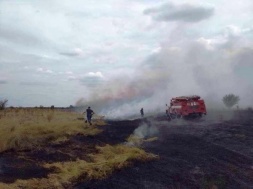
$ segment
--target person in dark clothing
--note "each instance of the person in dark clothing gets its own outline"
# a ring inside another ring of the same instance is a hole
[[[83,113],[86,113],[87,120],[84,122],[87,123],[87,122],[91,125],[92,125],[91,120],[93,114],[95,114],[93,110],[89,107],[87,108],[89,109],[85,109],[87,110]]]
[[[144,111],[142,107],[140,111],[142,117],[144,117]]]

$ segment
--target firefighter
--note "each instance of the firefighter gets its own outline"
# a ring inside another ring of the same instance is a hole
[[[93,110],[89,107],[88,107],[85,112],[82,113],[85,114],[86,113],[87,120],[84,122],[87,123],[87,122],[91,125],[92,125],[91,120],[93,114],[95,114]]]
[[[142,117],[144,117],[144,111],[142,107],[140,111]]]

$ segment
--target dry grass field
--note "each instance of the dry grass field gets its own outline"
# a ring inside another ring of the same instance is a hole
[[[253,188],[253,153],[252,149],[253,141],[253,110],[244,110],[229,112],[218,112],[210,113],[201,119],[191,120],[177,119],[169,122],[165,116],[130,120],[105,120],[100,116],[96,115],[92,121],[93,125],[86,124],[83,119],[83,115],[73,112],[66,112],[66,110],[34,109],[8,109],[0,112],[1,117],[0,124],[1,143],[0,168],[0,189],[44,189],[49,188],[54,189],[115,188],[187,188],[191,189],[216,188],[223,189]]]
[[[35,166],[39,166],[48,171],[47,175],[40,178],[14,178],[12,181],[0,182],[0,188],[12,189],[21,188],[52,188],[57,189],[66,188],[70,188],[74,183],[92,179],[99,179],[106,178],[115,171],[131,165],[132,161],[149,161],[158,157],[148,153],[141,149],[121,144],[114,145],[104,144],[94,144],[82,141],[86,138],[92,137],[96,139],[96,136],[102,132],[102,127],[106,124],[102,116],[95,115],[93,121],[93,125],[91,126],[85,123],[82,115],[78,113],[59,110],[41,109],[15,108],[17,109],[7,109],[0,112],[0,152],[3,156],[7,154],[6,162],[11,158],[17,161],[21,161],[27,162],[19,165],[22,168],[16,171],[23,171],[22,175],[29,174],[25,170],[25,164]],[[10,162],[10,165],[2,165],[16,172]],[[55,153],[55,159],[45,158]],[[81,137],[81,141],[75,140],[76,136]],[[1,169],[1,164],[0,166],[1,175],[6,177]],[[66,158],[58,160],[61,156]],[[12,173],[8,173],[11,177]]]
[[[81,121],[77,119],[83,116],[77,113],[57,110],[45,109],[23,108],[17,108],[15,109],[9,109],[0,111],[0,152],[11,149],[23,149],[32,148],[44,143],[47,142],[66,140],[67,136],[74,135],[80,133],[84,135],[95,135],[101,131],[94,127],[88,127]],[[97,120],[95,124],[98,125],[103,125],[105,121],[101,120]]]

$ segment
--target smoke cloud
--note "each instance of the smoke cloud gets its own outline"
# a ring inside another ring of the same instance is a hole
[[[137,68],[131,76],[124,75],[118,76],[107,81],[101,86],[95,88],[88,99],[81,99],[75,104],[79,106],[91,106],[98,111],[103,114],[110,117],[120,117],[139,113],[139,110],[142,106],[146,112],[155,111],[164,111],[166,102],[167,104],[171,97],[196,94],[201,96],[207,101],[207,108],[223,107],[221,98],[228,93],[233,93],[240,96],[242,106],[250,106],[249,102],[253,102],[253,96],[249,95],[253,92],[252,83],[237,73],[238,67],[249,66],[253,66],[248,57],[252,57],[253,49],[229,49],[220,47],[211,50],[197,41],[187,41],[187,43],[173,47],[165,45],[156,53],[151,55],[141,64]]]
[[[222,97],[230,92],[240,97],[239,107],[245,107],[252,106],[253,98],[252,94],[253,90],[253,77],[248,74],[253,68],[252,58],[253,54],[252,43],[248,39],[252,34],[252,30],[241,30],[234,26],[225,27],[224,31],[211,38],[199,36],[193,39],[189,38],[187,31],[189,25],[183,22],[179,22],[176,28],[168,34],[166,38],[162,39],[160,46],[156,51],[152,51],[146,59],[137,65],[132,73],[125,73],[114,76],[106,76],[99,86],[93,87],[87,98],[80,99],[76,104],[78,106],[91,106],[97,112],[111,118],[118,118],[126,116],[138,115],[141,108],[143,107],[145,113],[157,112],[165,112],[165,106],[172,97],[190,95],[200,95],[205,101],[208,109],[223,109]],[[181,13],[174,13],[183,16],[179,19],[184,19],[190,11],[195,11],[198,16],[198,20],[205,19],[211,16],[214,10],[210,8],[186,6],[176,7],[172,4],[170,8]],[[149,9],[144,12],[148,15],[159,14],[164,10],[156,9]]]

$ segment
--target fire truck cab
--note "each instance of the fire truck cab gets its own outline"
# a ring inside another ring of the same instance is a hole
[[[202,117],[203,113],[205,116],[207,113],[204,100],[199,96],[195,95],[191,95],[193,96],[183,96],[172,98],[170,102],[170,106],[167,106],[166,113],[169,119],[170,118],[171,119],[185,117],[185,118],[190,117],[194,118],[195,117]]]

